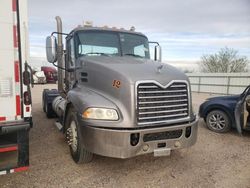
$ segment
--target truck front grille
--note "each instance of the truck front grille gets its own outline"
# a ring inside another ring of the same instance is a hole
[[[188,87],[186,82],[177,81],[170,84],[166,87],[162,87],[161,85],[156,82],[139,83],[137,86],[137,117],[138,125],[145,125],[166,124],[178,122],[182,120],[188,119],[189,113],[189,100]]]

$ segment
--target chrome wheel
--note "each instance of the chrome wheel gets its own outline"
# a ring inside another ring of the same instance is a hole
[[[90,162],[93,158],[93,153],[90,152],[85,149],[83,145],[83,139],[82,135],[80,131],[79,124],[77,118],[77,114],[74,108],[70,108],[66,117],[66,120],[65,125],[67,129],[66,134],[66,139],[69,145],[71,155],[74,161],[78,164],[82,163],[86,163]]]
[[[71,127],[67,130],[68,138],[68,143],[71,147],[74,153],[75,152],[77,151],[78,137],[77,133],[77,129],[75,121],[71,121],[70,126]]]
[[[228,116],[224,111],[218,110],[214,110],[210,112],[209,112],[205,119],[206,121],[207,127],[211,130],[219,133],[223,133],[229,131],[231,127],[231,122]]]
[[[217,130],[222,130],[225,126],[225,120],[223,116],[219,114],[212,114],[214,115],[210,116],[208,124],[209,122],[210,126]]]

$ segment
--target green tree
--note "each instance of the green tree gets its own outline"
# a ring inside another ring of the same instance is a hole
[[[231,48],[228,48],[227,47],[220,49],[221,50],[217,53],[213,54],[208,54],[204,55],[201,57],[200,68],[202,72],[213,73],[219,72],[226,73],[246,72],[247,70],[248,61],[247,57],[238,55],[238,51]]]

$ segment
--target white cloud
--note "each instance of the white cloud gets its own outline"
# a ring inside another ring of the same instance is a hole
[[[64,31],[68,32],[79,24],[82,24],[83,20],[91,20],[96,25],[100,26],[107,25],[128,28],[133,24],[137,30],[147,34],[150,40],[158,41],[162,44],[164,57],[166,60],[181,59],[190,59],[188,60],[198,59],[203,53],[214,52],[220,48],[226,46],[236,48],[241,54],[250,56],[250,0],[190,0],[186,1],[180,0],[159,0],[155,1],[147,0],[118,0],[107,0],[103,1],[99,0],[42,0],[31,0],[29,3],[30,29],[31,55],[44,57],[45,53],[43,47],[46,36],[56,29],[54,17],[58,15],[62,17],[63,21]]]

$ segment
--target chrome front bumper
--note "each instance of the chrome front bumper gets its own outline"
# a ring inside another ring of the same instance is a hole
[[[165,150],[169,151],[176,149],[186,148],[194,145],[197,139],[198,119],[190,123],[186,124],[165,127],[155,128],[142,129],[130,130],[117,130],[113,129],[97,128],[89,126],[84,125],[80,126],[83,140],[83,144],[86,150],[99,155],[117,158],[128,158],[143,154],[154,153],[156,157],[160,150]],[[149,134],[170,132],[175,130],[182,130],[181,136],[177,138],[171,139],[165,139],[146,141],[144,135]],[[135,133],[139,133],[139,141],[137,145],[133,146],[131,144],[131,134]],[[185,135],[186,131],[186,127],[191,127],[191,135],[187,138]]]

